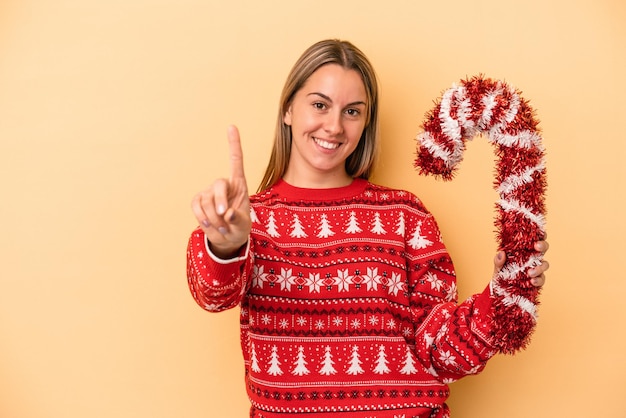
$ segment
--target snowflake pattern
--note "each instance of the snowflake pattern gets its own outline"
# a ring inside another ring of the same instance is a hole
[[[378,289],[378,285],[380,282],[381,276],[378,275],[378,269],[376,268],[372,268],[368,267],[367,270],[367,274],[363,276],[364,281],[366,284],[368,292],[370,290],[376,290]]]
[[[427,271],[425,275],[426,282],[430,283],[432,289],[439,291],[441,290],[444,284],[444,282],[434,273],[430,271]]]
[[[319,273],[310,272],[307,278],[292,274],[292,269],[281,268],[281,273],[277,275],[266,273],[263,265],[254,265],[252,277],[252,286],[261,289],[267,284],[274,287],[277,283],[280,289],[288,292],[296,288],[301,290],[306,287],[310,293],[319,293],[323,291],[330,291],[349,292],[352,287],[360,288],[363,283],[367,291],[378,291],[381,284],[390,295],[397,296],[404,294],[408,291],[405,277],[398,273],[392,272],[390,277],[384,277],[388,274],[379,275],[377,267],[367,267],[365,275],[359,275],[356,270],[353,275],[348,268],[338,269],[335,275],[329,274],[323,276]],[[437,279],[436,274],[428,273],[426,280],[434,288],[438,290],[443,286],[443,282]],[[456,296],[456,288],[453,284],[445,300],[453,300]]]
[[[397,296],[399,291],[404,291],[406,287],[406,285],[401,275],[397,273],[393,272],[391,278],[388,283],[389,293],[395,295],[393,296]]]
[[[338,270],[337,275],[335,282],[335,283],[338,287],[339,292],[340,291],[348,291],[349,287],[352,282],[352,280],[353,276],[348,273],[348,269],[344,269],[342,270]]]
[[[309,277],[307,281],[307,284],[311,293],[315,292],[319,293],[324,284],[320,277],[320,273],[309,273]]]
[[[450,351],[448,350],[449,351],[442,352],[439,358],[440,361],[447,365],[455,365],[456,363],[456,357],[452,355]]]
[[[303,316],[299,316],[296,320],[297,325],[302,326],[300,327],[306,326],[307,322],[307,318]]]

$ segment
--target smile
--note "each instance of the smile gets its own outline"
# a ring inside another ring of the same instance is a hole
[[[333,143],[322,140],[314,137],[313,139],[316,144],[325,149],[332,150],[336,149],[342,144],[338,143]]]

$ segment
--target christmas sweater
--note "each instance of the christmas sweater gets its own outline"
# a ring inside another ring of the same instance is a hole
[[[448,384],[466,375],[479,373],[496,351],[491,340],[491,297],[489,289],[458,304],[454,268],[435,220],[418,198],[409,192],[379,186],[362,179],[355,179],[350,186],[319,190],[297,188],[283,181],[251,198],[252,229],[248,243],[233,260],[221,260],[210,252],[204,233],[198,228],[190,236],[187,255],[188,282],[193,298],[203,308],[214,313],[240,305],[241,343],[244,360],[247,392],[252,405],[250,416],[258,418],[284,418],[304,414],[308,417],[371,418],[446,417],[450,414],[445,402],[449,394]]]

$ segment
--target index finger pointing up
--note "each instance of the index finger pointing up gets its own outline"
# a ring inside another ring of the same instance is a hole
[[[243,164],[243,154],[240,141],[240,137],[239,132],[236,126],[232,125],[228,127],[227,133],[229,144],[230,159],[231,171],[231,179],[245,179],[244,169]]]

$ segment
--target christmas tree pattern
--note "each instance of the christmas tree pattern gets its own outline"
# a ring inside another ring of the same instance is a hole
[[[397,361],[397,365],[391,366],[387,352],[387,348],[383,343],[376,346],[372,346],[371,350],[376,352],[371,369],[374,373],[382,375],[391,373],[393,369],[404,375],[414,375],[418,373],[418,363],[410,345],[403,347],[404,353]],[[350,345],[350,355],[346,357],[341,368],[346,375],[357,376],[365,373],[358,344]],[[295,376],[308,376],[315,367],[309,367],[304,345],[298,345],[297,349],[288,351],[297,353],[291,359],[293,366],[289,373]],[[326,345],[323,354],[318,363],[318,374],[327,376],[338,375],[338,371],[332,353],[333,347]],[[267,373],[273,376],[282,376],[283,372],[277,346],[272,344]],[[257,353],[257,347],[252,342],[250,352],[250,370],[260,374],[261,368]],[[447,365],[457,365],[456,356],[449,351],[441,351],[439,355],[439,361]],[[426,336],[426,345],[430,346],[433,341],[432,337]]]
[[[251,222],[254,223],[259,223],[259,220],[255,210],[251,206],[250,210]]]
[[[399,212],[398,220],[396,223],[396,228],[395,233],[400,236],[404,236],[405,230],[405,223],[404,212]]]
[[[301,222],[297,214],[293,214],[293,219],[291,225],[292,229],[290,233],[290,236],[294,238],[305,238],[308,236],[304,230]]]
[[[362,232],[362,230],[359,226],[355,211],[351,211],[349,216],[349,220],[346,228],[344,231],[345,233],[354,234]]]
[[[421,231],[422,221],[419,221],[417,224],[412,236],[411,240],[409,241],[409,245],[415,249],[423,249],[428,246],[432,245],[432,241],[428,240],[425,236],[421,235]]]
[[[319,369],[319,373],[323,375],[327,375],[336,374],[337,372],[333,365],[335,363],[332,359],[331,348],[330,346],[326,346],[325,351],[324,358],[322,362],[322,366],[320,370]]]
[[[387,365],[388,363],[387,357],[385,351],[385,347],[382,343],[379,346],[379,351],[378,356],[376,362],[376,366],[373,371],[378,374],[383,374],[391,372]]]
[[[360,356],[358,352],[358,346],[354,345],[352,348],[352,352],[349,363],[349,369],[345,372],[351,375],[355,375],[365,373],[361,366],[362,362],[360,359]]]
[[[326,214],[322,214],[321,217],[321,223],[318,229],[319,229],[319,233],[317,235],[318,238],[327,238],[330,236],[334,235],[335,233],[331,228]]]
[[[416,362],[414,357],[409,347],[407,345],[405,356],[403,363],[403,367],[400,371],[400,373],[410,375],[410,374],[414,374],[418,371],[415,367]]]
[[[266,230],[269,235],[276,238],[280,236],[280,234],[277,229],[276,223],[274,215],[274,211],[270,211],[269,213],[269,217],[268,222],[266,225]]]
[[[336,239],[337,248],[301,250],[291,253],[300,257],[315,257],[320,262],[328,257],[364,250],[372,254],[373,250],[382,251],[387,241],[398,241],[413,250],[422,250],[433,246],[436,239],[441,239],[438,229],[431,224],[427,216],[420,212],[415,213],[397,208],[371,210],[360,208],[343,212],[316,212],[309,214],[317,218],[311,219],[301,210],[287,211],[288,221],[283,222],[283,209],[251,209],[251,216],[258,221],[254,228],[259,228],[268,236],[285,239],[296,248],[299,244],[296,240],[300,239],[308,245],[311,237]],[[376,266],[363,266],[359,268],[339,270],[335,273],[327,271],[322,274],[298,266],[281,272],[264,271],[255,264],[251,279],[251,286],[257,288],[267,288],[271,286],[283,292],[304,291],[319,293],[339,291],[344,292],[355,288],[372,292],[384,291],[395,296],[408,292],[406,278]],[[450,289],[447,282],[442,283],[436,276],[427,276],[426,283],[432,289],[443,293],[447,300],[454,300],[455,289]],[[360,246],[351,244],[352,236],[368,231],[384,239],[379,246],[368,242]]]
[[[309,374],[310,372],[306,366],[309,363],[305,360],[304,349],[303,345],[298,347],[298,352],[295,363],[295,367],[292,371],[293,375],[301,376]]]
[[[380,213],[375,211],[374,216],[374,220],[373,220],[371,232],[372,232],[379,235],[387,233],[383,226],[382,222],[380,218]]]
[[[256,351],[255,345],[253,342],[251,345],[251,370],[255,371],[256,373],[261,372],[261,370],[259,366]]]
[[[278,349],[276,345],[273,345],[272,347],[270,359],[270,366],[267,372],[271,375],[275,376],[284,374],[280,367],[280,362],[278,356],[278,352],[277,354]]]

